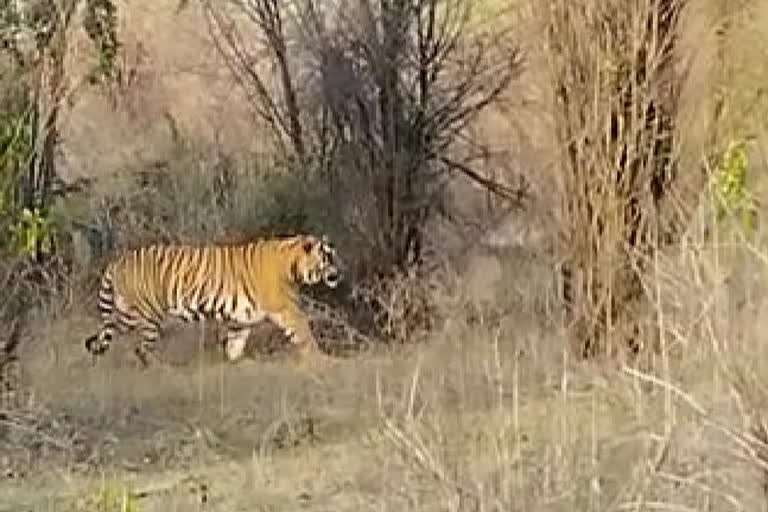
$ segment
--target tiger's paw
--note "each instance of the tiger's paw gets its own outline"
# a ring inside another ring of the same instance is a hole
[[[93,335],[88,337],[85,341],[85,349],[95,357],[99,356],[105,353],[109,346],[108,342],[99,339],[98,335]]]
[[[294,362],[301,367],[313,367],[317,368],[319,365],[326,366],[335,362],[335,359],[329,356],[324,352],[320,348],[316,343],[306,342],[304,344],[295,346],[292,354]]]

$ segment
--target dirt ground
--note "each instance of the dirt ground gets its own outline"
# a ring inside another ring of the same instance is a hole
[[[351,483],[331,476],[346,473],[348,478],[372,472],[377,462],[358,453],[376,449],[364,441],[375,422],[374,375],[386,361],[376,357],[349,359],[316,366],[298,363],[290,356],[265,356],[253,351],[237,364],[226,363],[215,345],[200,338],[214,335],[194,325],[177,327],[168,333],[163,356],[173,364],[173,368],[138,369],[127,337],[94,366],[81,341],[95,325],[94,319],[84,315],[67,317],[39,329],[39,338],[27,341],[21,354],[26,390],[15,397],[17,407],[2,415],[3,438],[9,440],[3,447],[0,510],[72,510],[73,504],[88,510],[88,500],[112,479],[141,496],[141,510],[189,509],[192,504],[210,510],[248,510],[255,504],[286,510],[312,503],[344,508],[339,499],[354,507],[352,496],[342,491]],[[365,500],[364,487],[353,493]],[[372,378],[359,379],[362,371]],[[361,467],[353,471],[350,462]]]
[[[755,510],[764,504],[760,466],[743,451],[749,437],[743,409],[735,407],[718,362],[708,352],[689,350],[690,358],[670,362],[676,392],[640,369],[601,363],[587,364],[568,361],[553,333],[519,312],[498,320],[450,323],[426,344],[377,351],[306,367],[283,355],[264,355],[252,350],[248,358],[235,364],[226,363],[214,346],[200,347],[200,330],[193,325],[169,333],[165,349],[174,369],[137,369],[128,343],[118,344],[94,367],[81,339],[96,325],[93,316],[75,313],[39,325],[39,337],[29,340],[22,354],[27,388],[0,410],[0,511],[279,511],[582,510],[621,510],[643,499],[681,510]],[[731,363],[745,365],[735,344]],[[742,353],[762,361],[750,347]]]

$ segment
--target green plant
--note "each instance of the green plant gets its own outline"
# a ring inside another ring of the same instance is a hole
[[[57,3],[46,0],[32,0],[27,2],[0,2],[0,249],[7,253],[32,257],[39,260],[53,252],[54,223],[51,213],[55,197],[56,164],[54,156],[58,139],[58,119],[61,111],[73,97],[74,89],[67,86],[69,80],[65,57],[73,21],[81,3],[85,4],[83,27],[94,46],[97,54],[97,62],[87,76],[89,82],[106,83],[115,78],[115,61],[119,48],[117,36],[117,7],[113,0],[69,0]],[[34,45],[22,43],[34,41]]]
[[[38,208],[23,208],[18,218],[11,226],[11,247],[14,252],[31,258],[38,254],[49,255],[53,253],[55,228],[51,215],[42,211]]]
[[[53,217],[46,208],[23,206],[21,198],[22,174],[34,154],[32,122],[30,111],[14,112],[9,108],[0,119],[0,215],[4,220],[3,226],[6,231],[0,244],[6,250],[15,256],[21,255],[31,257],[38,255],[48,255],[52,254],[55,229]]]
[[[742,228],[746,234],[751,236],[755,231],[757,219],[757,210],[755,201],[747,186],[747,178],[749,166],[748,139],[741,138],[732,140],[724,152],[718,165],[715,170],[714,183],[714,198],[717,222],[721,222],[727,215],[732,215],[736,218],[740,219]]]
[[[12,112],[0,112],[0,215],[7,215],[18,208],[18,183],[22,170],[32,154],[33,148],[33,137],[30,116],[21,113],[10,111]],[[5,108],[16,110],[14,105],[9,105]]]
[[[47,255],[52,248],[53,227],[48,215],[38,208],[30,208],[22,206],[22,176],[33,154],[33,121],[28,111],[23,111],[20,105],[9,100],[0,115],[0,216],[4,220],[1,246],[14,255],[34,256],[38,248]]]
[[[95,510],[99,512],[139,512],[140,510],[137,499],[130,490],[126,486],[114,484],[109,484],[103,486],[96,495],[94,500]]]

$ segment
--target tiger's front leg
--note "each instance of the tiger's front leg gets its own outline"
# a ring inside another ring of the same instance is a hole
[[[279,314],[273,314],[269,316],[270,320],[283,330],[290,342],[298,351],[301,355],[320,352],[319,345],[310,328],[309,322],[300,312],[289,310]]]
[[[246,344],[251,328],[246,326],[231,323],[227,325],[225,341],[225,350],[227,357],[230,362],[233,362],[241,358],[246,347]]]

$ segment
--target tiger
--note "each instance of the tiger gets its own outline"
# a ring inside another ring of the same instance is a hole
[[[157,342],[161,335],[161,323],[168,315],[186,322],[214,319],[225,326],[224,346],[227,359],[231,362],[241,359],[251,327],[267,319],[281,328],[291,343],[302,353],[319,348],[308,321],[298,304],[300,286],[322,283],[333,290],[343,278],[336,249],[326,236],[301,234],[287,237],[267,238],[241,244],[227,245],[189,245],[155,244],[124,251],[108,264],[102,274],[98,294],[98,305],[102,321],[98,331],[85,339],[85,349],[93,355],[94,362],[108,350],[116,332],[139,331],[140,339],[133,351],[145,369],[150,363],[149,358],[158,359],[155,352]]]

